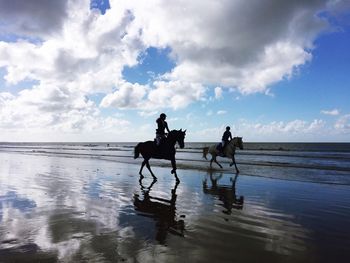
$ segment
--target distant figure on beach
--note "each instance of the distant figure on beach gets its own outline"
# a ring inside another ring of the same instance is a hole
[[[218,149],[221,155],[222,153],[223,155],[224,150],[226,146],[229,142],[230,141],[232,140],[232,135],[230,131],[230,127],[228,126],[227,125],[226,130],[223,134],[221,144],[219,144]]]
[[[169,131],[170,133],[167,122],[165,121],[166,119],[166,114],[162,113],[158,119],[156,121],[157,125],[156,134],[156,144],[159,145],[160,145],[161,141],[166,137],[165,128],[169,134]]]

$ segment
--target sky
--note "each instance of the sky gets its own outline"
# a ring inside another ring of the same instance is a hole
[[[299,0],[291,1],[269,0],[194,0],[190,1],[176,0],[63,0],[57,1],[35,0],[0,0],[0,142],[50,141],[127,142],[151,140],[155,137],[156,119],[164,111],[170,129],[186,129],[186,141],[198,142],[209,141],[220,141],[226,126],[230,126],[233,136],[241,136],[245,142],[350,142],[350,0]]]

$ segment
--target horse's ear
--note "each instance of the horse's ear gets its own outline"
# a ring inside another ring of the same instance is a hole
[[[182,128],[179,130],[182,131]]]
[[[187,129],[186,130],[185,128],[184,133],[186,133]]]

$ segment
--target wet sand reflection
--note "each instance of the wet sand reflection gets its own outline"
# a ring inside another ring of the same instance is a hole
[[[211,184],[209,188],[207,181],[207,176],[203,181],[203,193],[208,194],[218,197],[221,202],[222,200],[222,206],[226,209],[222,212],[226,214],[231,214],[233,208],[239,210],[243,208],[244,200],[244,196],[236,196],[236,182],[239,174],[235,174],[231,179],[230,177],[231,185],[221,185],[217,183],[223,176],[223,172],[216,175],[211,171],[209,171],[209,176]]]
[[[350,194],[347,186],[333,186],[254,177],[216,171],[204,172],[192,170],[179,169],[180,184],[176,181],[167,168],[155,167],[158,180],[153,182],[150,175],[140,179],[138,174],[139,166],[93,159],[34,156],[0,153],[0,262],[82,262],[86,261],[101,262],[115,262],[119,261],[134,262],[180,262],[185,259],[190,262],[206,262],[261,261],[317,262],[323,258],[328,260],[337,255],[349,256],[349,230],[343,227],[349,224],[349,212]]]
[[[160,244],[164,244],[168,233],[169,233],[183,237],[184,235],[185,224],[183,219],[181,217],[185,216],[180,216],[181,219],[177,219],[176,210],[176,204],[177,198],[176,191],[178,186],[180,182],[176,180],[175,186],[171,191],[171,199],[166,199],[152,195],[151,194],[152,186],[158,181],[154,179],[151,184],[147,187],[144,186],[142,182],[144,177],[140,177],[139,181],[143,199],[137,194],[134,195],[134,203],[135,209],[139,215],[152,218],[155,220],[156,229],[156,233],[155,238]]]

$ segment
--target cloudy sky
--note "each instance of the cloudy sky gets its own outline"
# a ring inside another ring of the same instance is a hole
[[[190,1],[144,0],[62,0],[58,1],[38,0],[0,0],[0,141],[136,141],[153,139],[156,126],[155,120],[162,111],[166,113],[170,129],[188,129],[186,141],[219,141],[226,125],[230,125],[234,135],[243,136],[245,141],[350,141],[350,2],[345,0],[299,0],[291,1],[269,0],[194,0]]]

